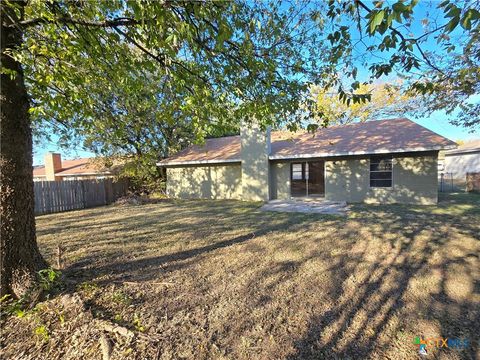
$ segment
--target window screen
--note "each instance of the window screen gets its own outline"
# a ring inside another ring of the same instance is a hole
[[[375,157],[370,159],[370,187],[392,187],[392,157]]]

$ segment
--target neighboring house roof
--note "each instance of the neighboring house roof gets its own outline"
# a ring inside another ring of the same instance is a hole
[[[476,152],[480,152],[480,139],[473,139],[475,140],[470,140],[460,145],[459,145],[457,149],[451,150],[445,152],[445,156],[450,156],[454,155],[472,153]]]
[[[98,165],[93,163],[91,158],[79,158],[81,159],[67,160],[62,160],[62,169],[55,172],[55,176],[79,176],[111,174],[109,173],[111,172],[105,169],[101,169]],[[45,165],[40,165],[38,166],[34,166],[33,173],[33,177],[40,177],[45,176]]]
[[[336,126],[320,129],[313,133],[301,132],[275,131],[271,133],[271,151],[269,159],[288,159],[372,154],[426,151],[456,148],[456,143],[429,130],[404,117],[396,119],[380,120]],[[204,145],[193,145],[164,160],[160,161],[157,165],[177,165],[231,162],[240,162],[240,135],[220,138],[207,139]]]

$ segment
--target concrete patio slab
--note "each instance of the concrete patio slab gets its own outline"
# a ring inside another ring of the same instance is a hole
[[[273,200],[272,200],[262,206],[260,209],[264,211],[290,212],[313,213],[324,214],[343,215],[345,216],[348,209],[346,202],[336,202],[319,199],[307,199]]]

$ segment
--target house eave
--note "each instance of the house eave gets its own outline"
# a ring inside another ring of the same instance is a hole
[[[373,151],[356,151],[352,152],[322,153],[297,154],[289,155],[270,155],[268,160],[279,160],[302,159],[315,158],[334,157],[347,156],[370,155],[394,153],[422,152],[427,151],[437,151],[442,150],[455,149],[458,145],[438,145],[440,146],[426,147],[405,148],[399,149],[380,149]],[[157,166],[162,167],[177,166],[200,165],[235,163],[241,163],[241,159],[211,159],[209,160],[174,161],[161,161],[156,163]]]
[[[480,148],[476,148],[472,149],[460,149],[452,150],[445,152],[445,156],[451,156],[465,154],[477,153],[480,152]]]
[[[157,166],[164,167],[173,166],[192,165],[213,164],[235,163],[241,163],[241,159],[213,159],[211,160],[203,160],[181,161],[161,161],[156,163]]]
[[[440,146],[426,147],[407,148],[401,149],[380,149],[373,151],[359,151],[347,152],[325,153],[294,154],[292,155],[270,155],[268,160],[283,160],[298,159],[319,158],[334,157],[347,156],[370,155],[397,153],[419,152],[430,151],[436,151],[449,149],[453,149],[457,147],[456,145],[438,145]]]

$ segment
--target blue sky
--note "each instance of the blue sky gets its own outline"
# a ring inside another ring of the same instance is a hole
[[[48,142],[50,143],[45,143],[34,145],[33,150],[33,165],[39,165],[44,163],[44,154],[47,152],[56,152],[62,154],[62,159],[71,159],[87,157],[94,157],[95,155],[94,153],[77,148],[70,149],[66,150],[60,147],[53,142]]]
[[[470,133],[464,128],[451,125],[448,121],[448,116],[443,112],[439,111],[426,118],[416,119],[410,116],[409,118],[421,125],[435,132],[452,140],[466,140],[480,137],[480,133]],[[433,22],[436,20],[441,22],[443,19],[443,14],[436,9],[438,2],[432,1],[420,1],[416,7],[414,16],[415,20],[411,25],[411,32],[422,34],[423,26],[426,26],[420,21],[427,18]],[[53,140],[53,142],[34,145],[34,154],[33,161],[34,165],[43,164],[43,157],[45,152],[50,151],[58,152],[62,153],[63,158],[67,158],[90,157],[95,155],[91,152],[76,148],[66,150],[60,148]],[[436,41],[432,39],[423,45],[425,50],[433,52],[438,51]],[[359,69],[359,73],[362,77],[368,75],[368,70],[364,69]],[[474,101],[479,101],[480,96],[476,95]],[[51,138],[55,139],[54,134]]]
[[[467,140],[476,138],[480,138],[480,134],[476,133],[469,133],[465,128],[459,127],[452,125],[448,122],[447,117],[443,112],[437,112],[426,118],[416,119],[412,118],[410,119],[425,127],[443,136],[455,141],[460,140]]]

